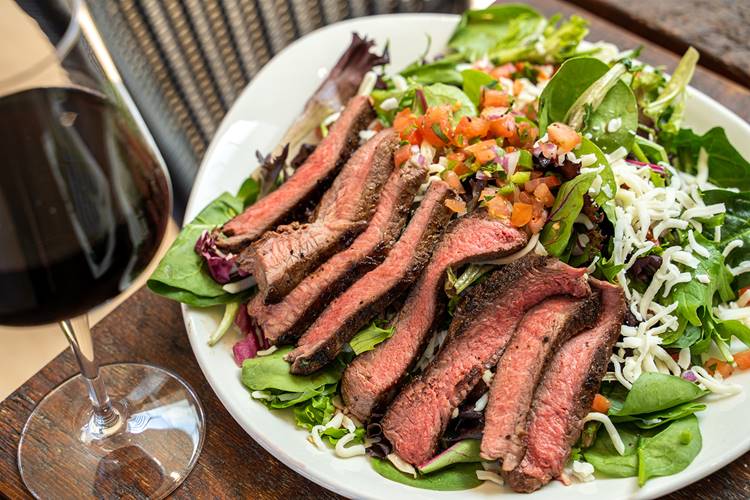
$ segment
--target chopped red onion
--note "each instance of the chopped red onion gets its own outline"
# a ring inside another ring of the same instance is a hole
[[[417,157],[417,162],[419,166],[425,166],[426,160],[426,158],[421,154],[420,153]]]
[[[412,145],[410,150],[412,154],[418,154],[420,151],[420,147],[417,145]]]
[[[633,160],[627,160],[628,163],[640,166],[647,166],[652,170],[657,173],[661,175],[665,173],[665,169],[663,166],[651,163],[649,163]]]
[[[513,152],[505,154],[503,158],[508,176],[514,175],[520,156],[520,151],[513,151]]]
[[[694,383],[698,381],[698,379],[694,372],[691,370],[689,370],[682,373],[682,378],[690,382],[694,382]]]
[[[247,336],[233,345],[233,356],[237,365],[241,367],[244,360],[256,357],[259,348],[256,337],[252,334]]]
[[[478,170],[475,176],[477,180],[483,181],[487,181],[492,179],[492,175],[482,170]]]

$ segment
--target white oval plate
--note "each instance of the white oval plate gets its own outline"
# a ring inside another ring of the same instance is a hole
[[[234,193],[257,165],[254,151],[269,152],[302,109],[304,104],[349,43],[353,31],[375,39],[379,47],[390,41],[393,68],[402,68],[420,56],[426,44],[426,33],[432,37],[432,56],[444,47],[457,21],[457,16],[420,14],[416,15],[392,15],[355,19],[323,28],[291,44],[266,65],[239,97],[224,119],[204,158],[187,207],[186,220],[191,220],[209,202],[225,190]],[[476,489],[454,492],[439,492],[417,489],[384,479],[375,472],[364,457],[339,459],[330,451],[320,451],[307,442],[307,432],[296,427],[288,412],[270,410],[252,399],[239,380],[239,370],[232,359],[231,346],[238,338],[230,332],[218,346],[210,348],[205,341],[217,325],[222,311],[218,309],[197,309],[183,305],[183,314],[192,348],[204,374],[224,406],[249,435],[283,463],[314,482],[343,495],[356,498],[428,498],[475,499],[501,494],[530,498],[492,484],[484,484]],[[691,465],[678,475],[650,480],[644,488],[637,488],[636,479],[600,479],[567,487],[556,481],[532,495],[534,499],[615,498],[653,498],[678,489],[715,471],[750,449],[750,436],[745,425],[750,406],[746,393],[713,402],[699,416],[703,437],[703,449]],[[698,91],[691,89],[684,121],[700,133],[716,125],[724,126],[731,140],[745,157],[750,157],[750,126],[730,111]],[[750,372],[732,376],[732,380],[750,390]]]

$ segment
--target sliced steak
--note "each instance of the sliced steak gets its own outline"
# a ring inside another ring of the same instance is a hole
[[[225,237],[218,240],[217,245],[223,250],[237,253],[268,230],[272,230],[281,224],[290,222],[316,203],[359,144],[359,132],[365,129],[374,118],[374,111],[367,96],[356,96],[350,100],[338,119],[331,127],[329,133],[306,160],[284,184],[246,209],[223,226],[220,231]]]
[[[506,481],[514,490],[521,492],[533,492],[561,474],[572,447],[579,437],[583,426],[582,419],[590,410],[593,399],[598,390],[610,358],[613,346],[619,336],[626,308],[623,292],[619,287],[592,279],[590,284],[601,292],[601,314],[595,326],[571,338],[562,347],[554,356],[535,393],[527,431],[527,450],[520,464],[513,471],[504,473]]]
[[[393,155],[398,143],[398,136],[391,129],[380,132],[356,152],[343,168],[321,200],[315,222],[278,227],[276,231],[268,232],[241,253],[238,260],[239,267],[255,277],[260,295],[266,303],[276,303],[332,255],[351,244],[353,239],[365,229],[374,212],[381,190],[394,168]]]
[[[418,377],[404,387],[385,414],[382,424],[384,434],[400,457],[412,464],[422,464],[434,455],[440,437],[444,431],[454,411],[481,377],[483,371],[495,365],[526,311],[549,296],[565,294],[581,297],[591,293],[583,269],[575,269],[551,258],[529,256],[518,260],[494,272],[482,283],[473,288],[459,307],[450,326],[447,339],[437,356]]]
[[[366,230],[357,237],[350,247],[333,256],[299,284],[277,304],[264,305],[262,297],[257,296],[248,304],[248,312],[267,339],[273,344],[293,343],[315,319],[318,314],[333,300],[364,274],[381,263],[397,239],[406,221],[414,196],[427,175],[427,169],[410,163],[394,170],[381,193],[375,213]]]
[[[347,342],[371,319],[384,311],[386,307],[412,285],[426,264],[451,214],[444,202],[454,194],[443,181],[435,181],[430,185],[424,198],[398,241],[391,250],[383,263],[365,275],[334,301],[327,308],[300,339],[298,347],[287,355],[287,360],[292,362],[291,372],[295,374],[308,374],[317,370],[335,358]]]
[[[492,260],[514,252],[523,247],[527,241],[526,233],[499,220],[489,219],[486,210],[481,209],[451,222],[431,258],[429,263],[410,293],[395,322],[393,336],[375,349],[357,357],[344,373],[342,380],[342,397],[349,410],[362,421],[368,420],[374,408],[387,403],[410,368],[418,359],[444,304],[440,297],[447,269],[470,262]]]
[[[548,360],[568,338],[584,329],[595,325],[599,312],[599,293],[592,293],[588,298],[575,298],[568,296],[558,296],[547,299],[527,312],[498,364],[490,390],[488,403],[485,412],[485,422],[481,447],[481,456],[487,460],[500,459],[503,470],[512,471],[523,457],[525,450],[526,426],[535,390]]]

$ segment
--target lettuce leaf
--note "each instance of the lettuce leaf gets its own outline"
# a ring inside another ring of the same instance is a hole
[[[350,340],[349,344],[355,355],[359,355],[365,352],[372,350],[380,343],[386,340],[392,336],[395,328],[393,327],[383,328],[379,326],[377,321],[373,321],[369,326],[360,331]]]

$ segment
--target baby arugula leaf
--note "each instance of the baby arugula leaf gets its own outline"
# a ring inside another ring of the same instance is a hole
[[[730,143],[723,128],[716,126],[701,136],[689,129],[681,129],[675,134],[660,134],[660,141],[669,154],[673,156],[675,166],[689,173],[696,173],[701,148],[706,151],[708,166],[708,180],[719,187],[726,188],[736,188],[742,191],[750,191],[750,164]]]
[[[566,122],[570,118],[575,118],[575,128],[588,137],[605,152],[609,153],[623,145],[628,151],[632,148],[638,123],[638,116],[636,100],[630,87],[618,77],[621,71],[618,64],[611,74],[609,66],[600,60],[593,57],[576,57],[565,61],[541,93],[539,104],[539,123],[540,133],[544,133],[548,125],[554,122]],[[612,120],[620,125],[616,127],[611,125]]]
[[[673,133],[677,132],[684,110],[687,86],[692,77],[699,58],[699,52],[690,46],[681,59],[672,76],[656,98],[647,104],[643,110],[643,114],[652,119],[653,123],[661,130]]]

